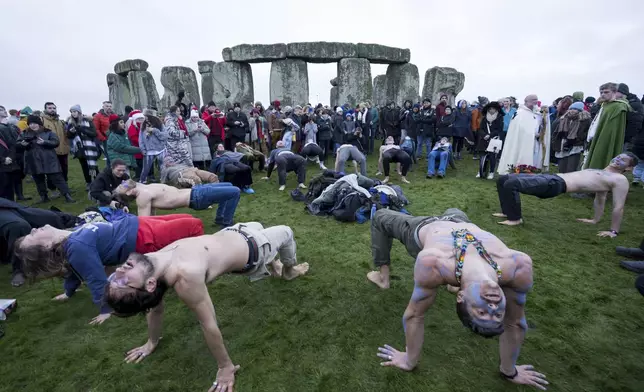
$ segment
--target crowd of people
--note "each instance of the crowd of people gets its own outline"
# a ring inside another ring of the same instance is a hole
[[[100,313],[90,323],[101,324],[112,315],[128,316],[144,312],[148,314],[149,341],[125,354],[127,362],[139,362],[152,353],[160,341],[164,294],[172,286],[181,300],[196,313],[219,370],[211,391],[232,390],[236,369],[224,346],[206,285],[224,273],[240,273],[256,280],[271,276],[291,280],[308,273],[308,263],[298,264],[293,229],[287,226],[264,227],[256,222],[234,223],[241,193],[254,194],[252,171],[265,171],[264,181],[277,169],[279,190],[285,190],[287,173],[295,172],[299,189],[305,189],[307,162],[313,162],[324,172],[330,159],[334,160],[332,173],[343,186],[362,188],[365,179],[370,180],[368,188],[390,183],[391,163],[395,163],[402,184],[410,183],[406,175],[425,158],[427,178],[445,178],[449,166],[471,154],[479,163],[477,178],[497,179],[501,224],[512,226],[523,224],[520,193],[547,199],[565,193],[595,196],[593,219],[579,219],[580,223],[599,224],[609,191],[614,201],[610,229],[598,232],[599,237],[618,236],[630,183],[623,173],[633,171],[633,184],[644,184],[644,107],[625,84],[607,83],[599,87],[599,100],[579,92],[559,98],[550,105],[542,104],[536,95],[528,95],[520,105],[512,96],[493,101],[481,96],[471,104],[462,99],[452,108],[445,94],[435,106],[428,97],[417,103],[407,100],[399,108],[394,101],[379,109],[368,101],[354,106],[282,106],[278,100],[266,108],[258,101],[247,114],[237,102],[230,108],[219,108],[213,101],[200,108],[183,101],[183,96],[162,115],[153,107],[116,114],[107,100],[99,111],[88,117],[77,104],[70,108],[67,120],[62,120],[54,103],[46,102],[43,111],[0,109],[0,244],[3,260],[13,265],[12,285],[22,286],[26,278],[64,276],[64,292],[54,298],[60,302],[71,298],[84,281]],[[377,350],[383,365],[412,370],[418,362],[423,342],[423,318],[443,284],[456,293],[457,315],[464,325],[485,338],[500,335],[500,374],[511,382],[543,388],[548,384],[544,375],[517,361],[527,326],[523,309],[534,278],[529,255],[507,247],[500,239],[474,225],[462,211],[450,209],[440,216],[413,216],[403,209],[397,211],[374,204],[370,215],[373,262],[376,269],[367,275],[368,280],[384,290],[390,287],[390,253],[393,240],[398,239],[416,261],[413,292],[403,318],[407,350],[400,351],[387,344]],[[95,209],[78,217],[62,212],[25,206],[24,182],[34,182],[42,204],[62,195],[67,203],[75,203],[68,184],[69,156],[79,161],[88,197]],[[215,222],[222,230],[206,236],[202,221],[187,214],[155,216],[156,210],[192,209],[205,210],[217,203]],[[378,165],[375,182],[367,178],[367,155],[377,155]],[[644,261],[622,262],[624,268],[644,274]],[[618,248],[618,255],[641,257],[644,250]],[[333,186],[316,195],[323,199],[342,186]],[[352,162],[356,174],[346,174],[346,162]],[[638,287],[644,295],[644,278],[638,278]],[[545,173],[558,165],[558,174]],[[129,213],[134,202],[138,215]]]

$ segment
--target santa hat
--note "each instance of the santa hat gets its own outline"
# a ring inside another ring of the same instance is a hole
[[[132,118],[137,114],[141,114],[142,116],[142,111],[140,110],[134,110],[129,113],[129,117]]]
[[[195,117],[199,118],[200,116],[199,117],[199,112],[196,110],[191,110],[190,115],[191,118]]]
[[[133,114],[135,115],[130,114],[130,118],[132,121],[136,121],[140,119],[145,119],[145,117],[139,110],[138,113]]]
[[[109,121],[110,123],[121,120],[121,117],[119,115],[115,114],[111,114],[109,117]]]

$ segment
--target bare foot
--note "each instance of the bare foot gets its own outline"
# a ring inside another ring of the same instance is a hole
[[[381,275],[379,271],[372,271],[367,274],[368,281],[369,280],[375,284],[382,289],[388,289],[389,287],[389,282],[384,282]]]
[[[269,272],[270,272],[273,277],[280,278],[282,277],[283,269],[283,265],[279,259],[275,259],[273,262],[268,265]]]
[[[456,286],[453,286],[448,284],[447,287],[447,289],[450,293],[455,294],[460,290],[460,288]]]
[[[302,263],[290,268],[288,267],[283,267],[283,279],[289,281],[304,275],[308,272],[309,268],[309,263]]]
[[[401,176],[401,181],[404,183],[409,184],[410,182],[406,179],[407,178],[403,176],[402,178]]]
[[[521,219],[517,221],[505,220],[507,221],[498,222],[499,224],[504,225],[511,226],[515,226],[519,225],[523,223],[522,219]]]
[[[506,215],[502,213],[493,213],[492,216],[502,218],[507,218],[507,215]]]

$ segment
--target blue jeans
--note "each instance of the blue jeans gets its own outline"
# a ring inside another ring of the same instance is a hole
[[[160,168],[163,167],[163,160],[165,153],[160,153],[156,155],[144,155],[143,166],[139,180],[141,183],[145,183],[152,167],[153,167],[155,159],[157,160],[159,169],[159,177],[160,175]]]
[[[431,151],[432,145],[432,141],[431,137],[427,137],[422,135],[418,135],[420,136],[417,136],[417,146],[416,155],[417,159],[420,158],[423,152],[423,146],[426,146],[427,155],[426,156],[428,157]]]
[[[240,199],[240,189],[229,183],[214,183],[198,185],[194,186],[191,191],[190,202],[189,207],[195,210],[204,210],[213,204],[218,203],[215,224],[232,225],[236,208]]]
[[[644,184],[644,162],[640,162],[633,170],[633,182],[636,182]]]
[[[449,151],[444,151],[432,150],[428,156],[428,175],[435,175],[436,159],[437,158],[441,159],[440,160],[438,171],[438,174],[444,175],[445,173],[449,158]]]
[[[284,147],[288,149],[289,150],[291,150],[292,144],[293,131],[288,131],[286,132],[285,132],[282,138],[282,140],[284,143]]]

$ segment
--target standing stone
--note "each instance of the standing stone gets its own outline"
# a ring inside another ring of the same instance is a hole
[[[330,90],[330,106],[333,107],[338,106],[340,105],[338,97],[338,88],[337,86],[333,86]]]
[[[147,71],[149,65],[146,61],[139,59],[133,59],[129,60],[125,60],[115,64],[114,68],[114,72],[119,75],[123,76],[127,76],[128,73],[132,71]]]
[[[218,107],[224,111],[228,108],[232,108],[235,102],[239,102],[244,109],[252,107],[254,103],[254,92],[252,71],[250,64],[241,62],[220,62],[213,65],[212,70],[213,90],[212,99]]]
[[[410,100],[416,103],[419,99],[419,74],[417,66],[410,63],[400,64],[389,65],[386,72],[387,90],[387,100],[391,101],[392,100],[398,105],[402,106],[405,100]]]
[[[182,102],[187,105],[193,102],[199,108],[201,100],[195,72],[191,69],[187,67],[177,66],[167,66],[162,68],[161,73],[161,83],[165,90],[162,99],[162,108],[166,109],[175,104],[178,98],[179,92],[184,91],[185,96]]]
[[[127,78],[116,74],[109,73],[106,78],[109,91],[109,100],[112,102],[115,113],[125,113],[125,105],[131,105],[131,96]]]
[[[309,101],[309,90],[308,69],[307,62],[299,59],[286,59],[272,62],[270,74],[270,101],[280,100],[282,107],[289,106],[302,105]]]
[[[287,49],[287,44],[279,43],[268,45],[256,44],[252,45],[246,44],[239,45],[229,48],[224,48],[222,51],[222,58],[228,62],[233,61],[253,63],[269,62],[282,59],[286,59]]]
[[[441,95],[445,93],[448,97],[448,103],[452,106],[454,106],[457,95],[463,90],[465,77],[463,73],[456,70],[457,69],[446,67],[434,67],[427,70],[425,74],[423,92],[423,97],[430,97],[433,103],[438,103]]]
[[[338,78],[336,77],[330,80],[330,84],[335,87],[338,86]]]
[[[373,97],[374,101],[373,104],[379,107],[387,106],[387,79],[386,75],[379,75],[374,78],[373,83]]]
[[[354,107],[358,104],[367,100],[371,100],[373,95],[373,88],[371,74],[371,67],[370,62],[366,59],[356,58],[341,59],[338,63],[338,75],[337,79],[338,95],[338,100],[340,104],[349,103],[350,106]]]
[[[213,99],[214,89],[214,82],[212,74],[214,64],[216,63],[213,61],[206,60],[202,61],[198,61],[198,70],[201,75],[201,92],[204,105],[206,105]]]
[[[147,71],[132,71],[127,74],[127,78],[132,101],[133,108],[138,109],[151,108],[153,107],[159,109],[161,108],[161,104],[154,79],[151,73]]]

